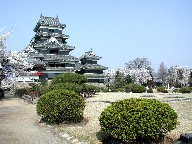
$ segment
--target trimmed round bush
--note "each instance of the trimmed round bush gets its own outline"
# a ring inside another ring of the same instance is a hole
[[[157,139],[175,128],[177,123],[177,115],[175,111],[167,104],[154,99],[145,99],[129,98],[131,99],[120,100],[115,102],[111,105],[106,108],[101,114],[99,118],[101,129],[104,132],[115,138],[125,142],[138,141],[153,140]]]
[[[125,86],[125,92],[127,93],[132,92],[133,86],[135,84],[129,84]]]
[[[144,86],[138,85],[135,84],[132,89],[132,92],[135,93],[142,93],[146,91],[146,88]]]
[[[53,84],[60,83],[69,83],[82,84],[88,81],[87,80],[87,79],[84,75],[72,73],[64,73],[62,74],[61,74],[52,79],[51,83]]]
[[[65,82],[67,83],[58,83],[52,84],[52,82],[48,89],[48,91],[56,90],[61,89],[69,90],[74,91],[79,94],[83,91],[83,86],[79,85],[80,84],[71,83]]]
[[[191,91],[190,87],[183,87],[179,89],[179,92],[182,93],[191,93]]]
[[[146,88],[144,86],[136,84],[129,84],[125,86],[125,92],[129,92],[138,93],[142,93],[146,91]]]
[[[37,113],[42,119],[44,121],[48,123],[52,123],[71,122],[78,122],[82,121],[83,117],[83,111],[85,107],[85,102],[83,98],[73,91],[58,89],[59,90],[55,90],[48,92],[41,96],[37,103]]]
[[[83,87],[83,91],[87,92],[91,92],[92,94],[96,94],[94,93],[99,92],[100,88],[92,84],[84,84],[82,85]]]
[[[158,92],[167,93],[168,93],[168,92],[165,87],[158,87],[157,90]]]

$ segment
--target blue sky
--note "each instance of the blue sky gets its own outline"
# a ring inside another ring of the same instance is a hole
[[[75,50],[69,53],[74,56],[79,57],[87,51],[88,51],[92,48],[95,53],[103,58],[98,63],[112,69],[120,67],[125,67],[125,63],[138,57],[146,57],[151,62],[151,66],[157,71],[161,62],[164,62],[167,67],[174,65],[188,66],[192,69],[192,0],[0,0],[0,28],[4,27],[8,30],[13,28],[12,37],[7,41],[8,49],[16,51],[22,50],[24,48],[28,45],[31,39],[35,34],[33,30],[41,14],[44,16],[56,17],[56,14],[59,18],[61,23],[68,25],[63,31],[64,34],[69,34],[68,45],[75,46]]]

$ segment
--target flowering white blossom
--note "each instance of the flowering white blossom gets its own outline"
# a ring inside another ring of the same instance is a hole
[[[17,52],[11,51],[5,51],[3,50],[7,47],[6,42],[6,41],[10,36],[10,32],[6,32],[8,33],[2,34],[0,35],[0,45],[1,63],[2,64],[1,67],[2,71],[1,76],[1,87],[5,89],[10,88],[12,88],[17,81],[17,77],[22,73],[27,71],[26,70],[33,67],[33,64],[27,62],[25,58],[20,57]],[[0,31],[2,33],[3,29]]]
[[[188,66],[181,66],[175,65],[177,66],[171,66],[168,70],[168,75],[167,80],[170,86],[176,86],[174,87],[182,86],[180,87],[184,86],[187,86],[189,82],[190,72],[190,68],[189,70]]]
[[[7,47],[6,41],[10,36],[10,32],[3,33],[3,32],[5,28],[1,29],[0,30],[0,51],[1,51]]]
[[[128,61],[130,62],[126,63],[127,68],[127,72],[131,77],[134,82],[134,83],[139,84],[144,84],[148,82],[146,81],[151,81],[153,79],[152,76],[152,69],[150,65],[152,64],[146,59],[148,58],[137,58],[132,61]]]
[[[150,70],[143,68],[139,69],[137,68],[133,68],[135,69],[128,70],[128,72],[134,82],[134,83],[139,84],[143,84],[148,83],[146,82],[152,80],[152,77],[150,73]]]
[[[124,76],[122,77],[127,77],[125,76],[130,75],[135,84],[143,84],[147,83],[148,80],[152,80],[151,71],[147,69],[143,68],[139,69],[138,68],[133,69],[121,68],[123,67],[115,69],[110,70],[106,70],[105,73],[107,75],[106,79],[106,83],[108,82],[110,85],[114,83],[115,77],[116,72],[119,71],[119,73],[120,73]]]

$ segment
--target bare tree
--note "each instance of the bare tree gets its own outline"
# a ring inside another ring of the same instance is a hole
[[[158,80],[159,78],[164,86],[165,86],[166,80],[167,80],[167,76],[168,72],[166,67],[164,63],[165,62],[161,62],[161,63],[158,70]]]

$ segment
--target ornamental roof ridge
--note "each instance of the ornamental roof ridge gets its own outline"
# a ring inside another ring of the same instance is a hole
[[[50,37],[47,41],[47,43],[55,42],[59,45],[62,46],[62,42],[61,44],[56,38],[52,36],[53,37]]]
[[[46,41],[43,43],[41,43],[47,45],[47,44],[55,42],[57,44],[64,49],[72,49],[70,48],[74,49],[74,47],[72,46],[70,46],[66,44],[64,44],[59,41],[54,37],[49,38],[47,41]]]
[[[92,49],[90,49],[92,50],[84,53],[86,54],[84,54],[79,58],[80,60],[83,59],[97,59],[98,60],[102,58],[102,57],[99,56],[94,53]]]

